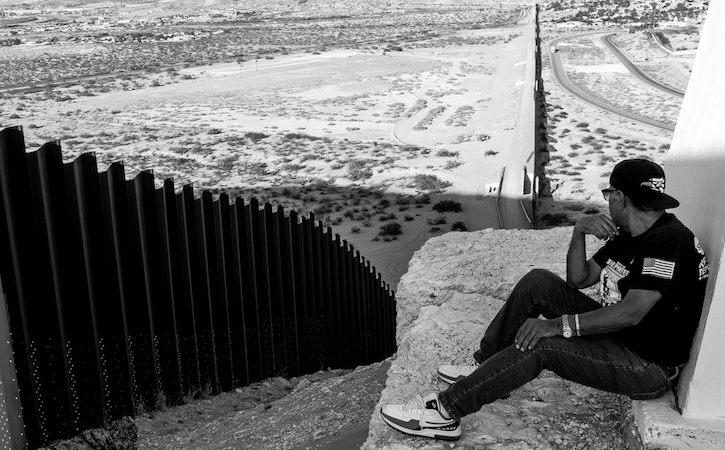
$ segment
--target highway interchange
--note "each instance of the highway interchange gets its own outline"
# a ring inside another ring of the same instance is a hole
[[[604,102],[585,93],[571,82],[566,74],[558,49],[559,43],[580,35],[562,37],[552,40],[548,46],[548,53],[552,69],[552,73],[557,83],[572,94],[593,105],[616,114],[663,129],[674,131],[674,126],[632,113]],[[683,93],[657,82],[645,74],[611,42],[612,32],[601,33],[600,37],[608,49],[613,53],[632,75],[641,81],[674,96],[683,97]]]

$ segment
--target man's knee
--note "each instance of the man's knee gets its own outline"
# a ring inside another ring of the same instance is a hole
[[[533,269],[521,278],[517,286],[518,287],[529,287],[533,286],[540,287],[545,285],[565,283],[563,279],[557,275],[545,269]]]

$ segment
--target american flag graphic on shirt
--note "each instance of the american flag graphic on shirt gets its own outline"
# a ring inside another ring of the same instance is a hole
[[[644,258],[642,275],[650,275],[665,279],[672,279],[675,266],[675,262],[668,261],[655,258]]]

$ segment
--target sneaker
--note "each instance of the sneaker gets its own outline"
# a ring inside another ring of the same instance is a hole
[[[388,405],[381,408],[381,416],[386,423],[395,429],[407,434],[445,440],[459,440],[461,433],[460,421],[443,417],[440,411],[437,394],[433,393],[423,398],[419,394],[406,404]]]
[[[472,362],[470,363],[455,365],[443,365],[438,368],[437,373],[440,379],[447,383],[452,384],[472,374],[478,367],[478,362]]]

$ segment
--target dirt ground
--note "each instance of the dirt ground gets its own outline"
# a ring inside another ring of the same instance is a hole
[[[390,360],[351,370],[328,370],[288,380],[281,378],[267,380],[204,400],[198,400],[186,405],[144,415],[135,419],[138,430],[138,449],[285,449],[289,450],[359,448],[367,437],[370,418],[385,383]]]

